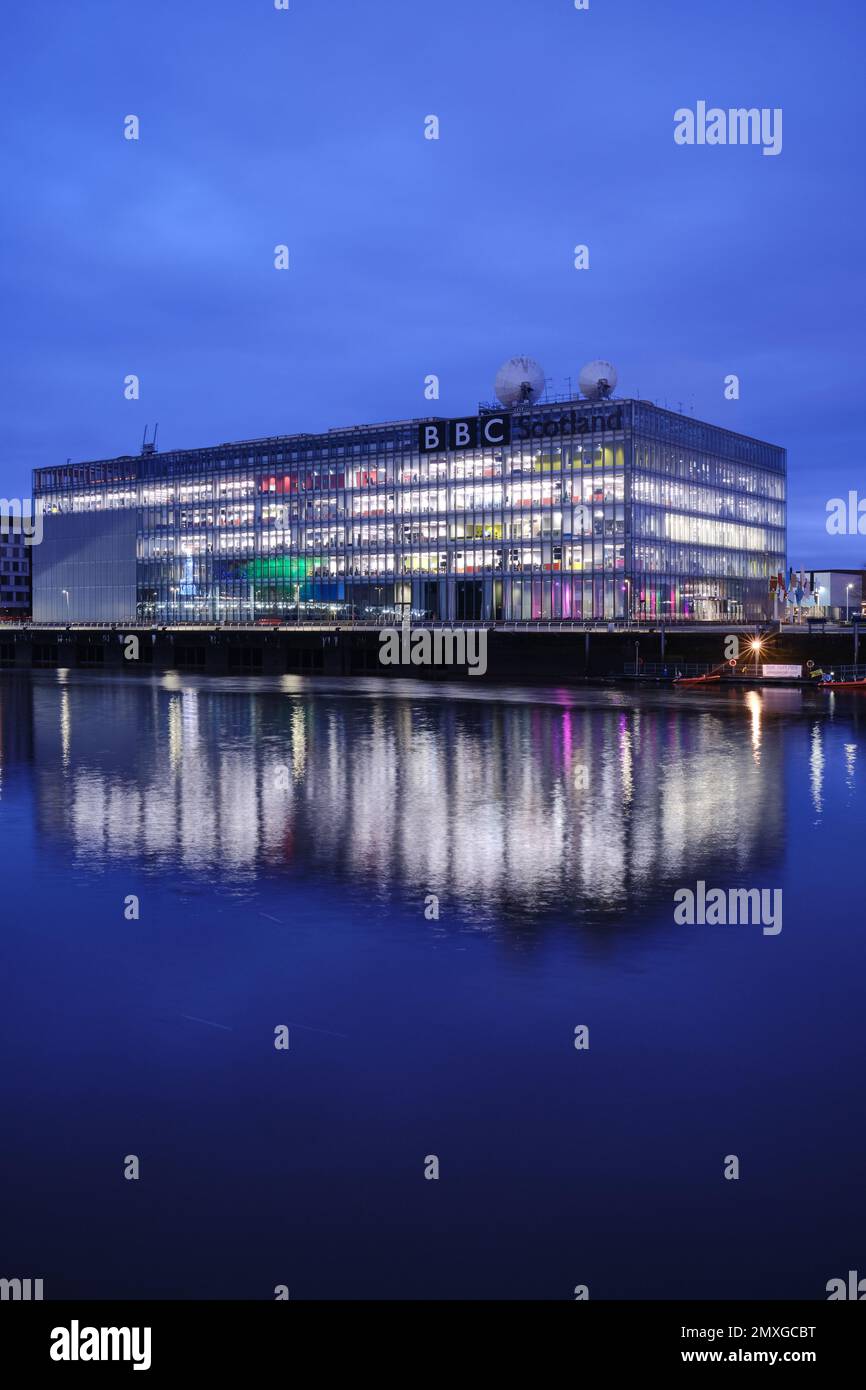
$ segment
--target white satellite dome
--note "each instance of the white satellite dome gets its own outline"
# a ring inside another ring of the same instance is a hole
[[[611,395],[616,386],[618,378],[616,369],[611,362],[604,360],[594,360],[583,367],[579,374],[579,389],[581,394],[590,399],[602,399]]]
[[[494,388],[497,399],[505,406],[512,406],[520,404],[533,404],[541,395],[546,385],[543,370],[534,359],[524,356],[517,356],[508,360],[499,370],[496,376]]]

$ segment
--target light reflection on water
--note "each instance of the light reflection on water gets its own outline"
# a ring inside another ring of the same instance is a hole
[[[471,912],[580,915],[618,914],[682,881],[698,864],[703,872],[760,872],[778,861],[785,845],[786,744],[809,738],[808,791],[816,817],[822,814],[826,731],[834,710],[819,693],[793,690],[673,694],[669,691],[478,689],[375,681],[306,683],[299,677],[254,682],[180,678],[123,681],[66,673],[6,687],[6,708],[31,723],[41,822],[86,864],[128,860],[153,873],[171,865],[188,874],[245,880],[289,868],[417,894],[433,887]],[[843,754],[845,783],[853,789],[857,763],[849,741]]]
[[[295,1298],[568,1298],[579,1281],[600,1298],[823,1298],[826,1281],[861,1258],[850,1238],[863,1224],[861,793],[858,751],[864,700],[811,691],[520,690],[404,683],[122,678],[50,673],[0,676],[0,817],[7,863],[2,940],[8,979],[0,1025],[5,1056],[6,1201],[1,1212],[7,1269],[50,1274],[50,1297],[266,1298],[285,1279]],[[695,882],[784,890],[784,931],[673,924],[672,891]],[[143,1152],[146,1177],[133,1196],[105,1175],[125,1152]],[[443,1156],[442,1187],[423,1182],[421,1160],[431,1151]],[[723,1181],[722,1158],[742,1155],[743,1182]],[[292,1026],[291,1051],[273,1051],[274,1024]],[[590,1051],[574,1051],[575,1024],[591,1028]],[[441,897],[441,920],[424,919],[424,896]],[[124,919],[126,895],[140,895],[141,920]]]

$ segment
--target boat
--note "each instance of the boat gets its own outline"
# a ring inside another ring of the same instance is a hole
[[[675,677],[673,683],[676,685],[701,685],[709,683],[719,682],[721,678],[720,674],[705,674],[694,677]]]
[[[866,689],[866,677],[855,680],[847,681],[832,681],[819,683],[821,689]]]

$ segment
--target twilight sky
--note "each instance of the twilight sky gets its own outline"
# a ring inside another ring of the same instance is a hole
[[[592,0],[584,13],[569,0],[293,0],[287,13],[268,0],[81,0],[72,5],[6,0],[0,22],[0,82],[3,128],[0,492],[29,496],[31,467],[138,452],[145,423],[158,421],[161,449],[427,414],[464,415],[490,396],[497,365],[516,352],[537,356],[557,393],[590,357],[608,357],[619,367],[619,395],[640,395],[789,448],[791,560],[796,566],[866,564],[866,538],[826,534],[826,500],[866,486],[864,463],[864,173],[866,9],[861,0],[733,0],[684,6],[676,0]],[[769,158],[756,146],[676,146],[673,112],[702,100],[710,106],[783,108],[783,151]],[[440,375],[441,401],[424,401],[426,374]],[[141,400],[124,400],[126,374],[141,377]],[[589,245],[590,270],[573,269],[573,247]],[[140,141],[122,138],[127,114],[141,118]],[[273,269],[276,244],[290,246],[290,270]],[[740,401],[724,399],[724,377],[740,376]],[[440,119],[440,140],[424,140],[424,117]]]

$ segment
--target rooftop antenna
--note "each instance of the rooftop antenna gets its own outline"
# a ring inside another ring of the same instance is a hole
[[[594,360],[583,367],[579,373],[578,384],[579,390],[584,398],[592,400],[602,400],[610,398],[617,384],[618,376],[615,366],[607,360]]]
[[[157,425],[154,431],[153,441],[147,442],[147,425],[145,425],[144,434],[141,451],[143,456],[149,456],[154,454],[156,450],[156,433]]]
[[[502,366],[497,374],[494,388],[495,394],[502,405],[510,408],[531,407],[546,390],[547,381],[542,369],[535,360],[524,356],[520,356],[511,359]]]

